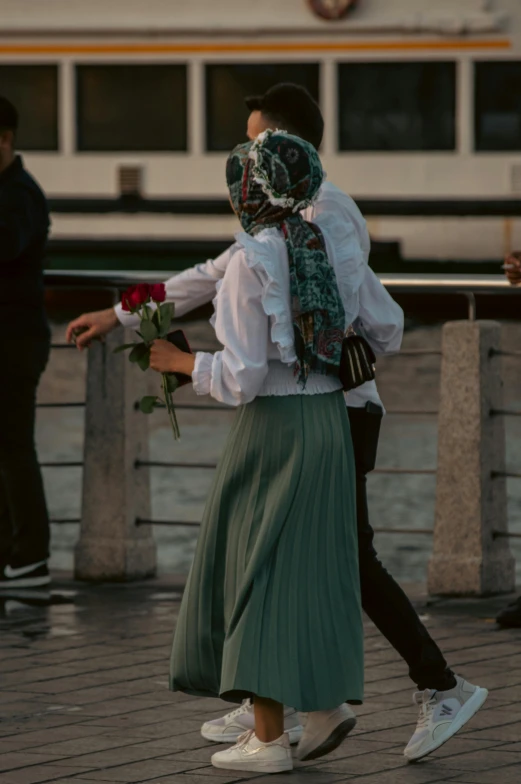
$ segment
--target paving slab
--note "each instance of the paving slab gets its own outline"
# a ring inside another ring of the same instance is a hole
[[[292,775],[271,776],[216,770],[209,763],[214,747],[200,736],[201,721],[219,716],[231,706],[221,701],[168,692],[168,658],[181,594],[179,578],[167,578],[130,585],[81,585],[57,574],[49,604],[34,605],[18,599],[14,605],[0,599],[0,784],[38,784],[48,782],[91,784],[103,782],[174,784],[229,784],[266,781],[275,784],[334,784],[345,781],[367,784],[427,784],[452,781],[464,784],[518,784],[521,780],[521,630],[499,631],[491,621],[506,599],[430,601],[418,587],[408,589],[425,622],[458,672],[491,690],[488,704],[456,737],[421,763],[407,764],[402,752],[416,725],[417,707],[411,703],[414,686],[408,678],[406,665],[370,623],[366,623],[366,701],[358,710],[358,724],[348,740],[329,756],[308,763],[296,762]],[[69,605],[52,604],[65,594],[74,596]]]

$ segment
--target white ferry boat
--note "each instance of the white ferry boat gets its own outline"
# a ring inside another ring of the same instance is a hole
[[[327,125],[321,155],[330,179],[362,203],[374,240],[398,240],[403,259],[497,260],[512,246],[521,247],[521,5],[519,0],[167,0],[92,0],[82,3],[69,0],[0,0],[0,92],[13,100],[21,112],[19,143],[27,164],[51,197],[53,210],[53,247],[74,249],[87,241],[98,256],[92,264],[110,266],[110,248],[136,247],[144,260],[152,247],[188,254],[195,245],[202,251],[226,244],[237,227],[225,201],[224,166],[227,152],[245,137],[245,95],[262,92],[278,80],[303,83],[320,102]]]

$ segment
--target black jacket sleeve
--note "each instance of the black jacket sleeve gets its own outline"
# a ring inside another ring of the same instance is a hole
[[[21,255],[30,243],[33,229],[34,217],[34,210],[33,201],[29,190],[22,185],[16,184],[5,193],[0,205],[0,264],[11,262]]]

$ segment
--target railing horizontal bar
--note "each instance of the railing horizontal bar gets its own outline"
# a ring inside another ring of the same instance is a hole
[[[499,538],[521,538],[521,533],[509,532],[498,531],[494,531],[493,533],[493,537],[494,539]]]
[[[499,477],[510,478],[514,478],[521,479],[521,473],[519,472],[498,472],[492,471],[491,474],[493,478]]]
[[[436,469],[415,469],[393,468],[376,468],[371,472],[376,474],[380,474],[415,475],[434,475],[437,473]]]
[[[158,526],[177,527],[181,527],[185,526],[190,527],[199,527],[201,523],[194,521],[159,520],[136,518],[136,525],[140,525],[149,524]],[[374,528],[375,533],[394,534],[422,534],[433,535],[433,529],[405,528]]]
[[[198,469],[216,469],[217,463],[202,463],[180,462],[152,461],[136,461],[135,466],[137,468],[143,467],[158,468],[175,468]],[[436,469],[416,469],[394,468],[375,468],[372,473],[378,474],[415,475],[436,475]],[[71,464],[63,464],[66,465],[73,465]]]
[[[183,527],[181,526],[195,527],[199,527],[201,522],[195,521],[183,521],[161,520],[146,519],[142,518],[136,518],[136,525],[143,525],[150,524],[160,526]]]
[[[81,523],[81,518],[51,518],[49,523],[58,524],[77,524]]]
[[[62,408],[81,407],[85,407],[85,402],[63,402],[59,403],[37,403],[36,406],[38,408]]]
[[[175,405],[176,410],[196,410],[213,411],[217,411],[230,412],[235,410],[235,408],[226,406],[219,405],[205,404],[191,404],[179,403]]]
[[[491,349],[490,350],[489,354],[492,356],[501,356],[516,357],[521,358],[521,351],[507,351]]]
[[[50,468],[81,467],[84,465],[83,461],[76,462],[40,462],[40,468]]]
[[[449,293],[458,294],[465,292],[473,292],[477,294],[496,294],[508,296],[521,296],[521,289],[510,285],[504,275],[472,274],[415,273],[383,273],[379,275],[381,281],[391,292],[436,294],[444,296]],[[167,272],[159,270],[120,271],[116,270],[46,270],[44,273],[47,286],[51,288],[98,288],[103,289],[125,287],[133,283],[152,280],[163,281],[169,277]]]
[[[387,410],[387,415],[432,415],[437,416],[439,412],[436,410],[413,410],[403,409],[405,410],[397,409]]]
[[[389,354],[384,358],[393,358],[402,356],[442,356],[442,350],[416,349],[401,349],[400,351],[394,354]],[[214,353],[220,350],[219,347],[211,346],[213,347],[205,347],[191,346],[194,353],[200,352],[207,353]],[[66,348],[71,346],[64,345],[66,346],[57,346],[57,348]],[[521,357],[521,352],[519,354]]]
[[[51,350],[70,349],[74,349],[77,347],[73,344],[69,344],[65,343],[66,344],[51,344]]]
[[[210,411],[233,412],[236,407],[211,404],[205,404],[177,403],[175,406],[177,410],[195,410]],[[387,410],[387,414],[392,415],[422,415],[437,416],[439,412],[435,410],[392,409],[394,410]],[[135,405],[136,411],[139,407],[139,402],[136,401]],[[165,407],[162,405],[157,405],[158,410]]]
[[[164,468],[177,468],[200,469],[215,469],[218,465],[215,463],[197,463],[175,462],[153,461],[138,461],[135,462],[135,468],[145,467]]]
[[[392,354],[387,355],[386,358],[398,357],[403,356],[441,356],[442,354],[441,350],[407,349],[401,349],[398,353]]]
[[[494,410],[494,409],[490,411],[490,415],[495,416],[521,416],[521,410]]]
[[[196,521],[183,521],[161,520],[146,519],[136,518],[136,525],[142,525],[149,524],[158,526],[175,527],[200,527],[200,523]],[[433,535],[434,529],[405,528],[373,528],[374,532],[380,534],[425,535]],[[49,523],[56,524],[81,524],[81,518],[51,518]],[[513,532],[493,531],[493,538],[521,538],[521,533]]]
[[[374,528],[374,533],[393,534],[422,534],[431,535],[434,533],[433,529],[425,529],[413,528],[409,529],[405,528]]]

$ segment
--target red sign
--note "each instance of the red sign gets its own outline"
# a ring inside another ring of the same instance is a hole
[[[347,13],[355,7],[357,0],[308,0],[310,6],[313,12],[322,18],[329,20],[337,20],[345,17]]]

